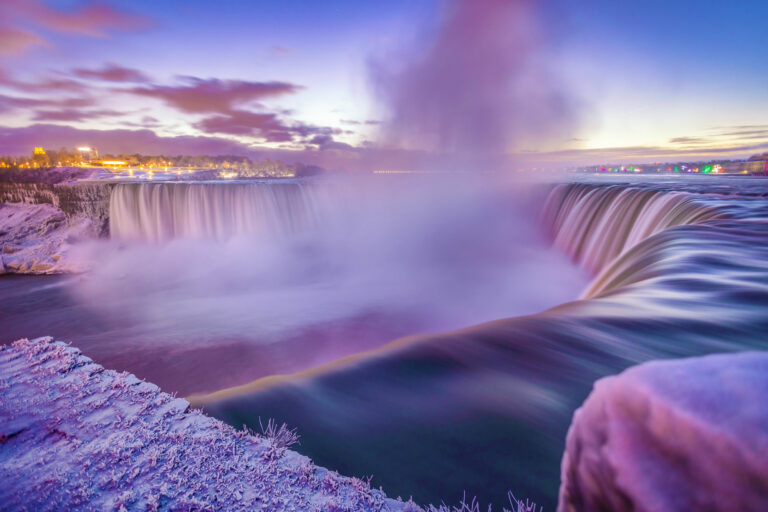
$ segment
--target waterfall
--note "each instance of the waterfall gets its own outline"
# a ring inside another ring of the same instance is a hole
[[[311,186],[295,182],[283,183],[128,183],[115,185],[110,202],[110,232],[112,238],[137,240],[160,241],[183,237],[221,239],[241,235],[277,235],[299,231],[314,224],[318,215],[318,196]]]
[[[602,186],[579,184],[562,184],[554,187],[548,196],[543,209],[544,224],[549,229],[555,245],[594,275],[598,274],[619,256],[650,236],[676,225],[696,224],[723,216],[717,209],[694,200],[691,194],[638,187],[628,187],[621,185]]]
[[[235,236],[281,235],[296,232],[316,225],[330,205],[338,210],[340,198],[327,197],[321,191],[323,187],[293,181],[276,183],[125,183],[116,185],[112,190],[109,208],[110,231],[112,238],[151,241],[157,242],[177,238],[198,238],[223,239]],[[619,256],[647,238],[672,226],[698,223],[723,216],[719,210],[694,199],[692,194],[648,188],[616,185],[562,184],[554,186],[547,196],[543,210],[544,224],[557,247],[592,274],[597,275]]]

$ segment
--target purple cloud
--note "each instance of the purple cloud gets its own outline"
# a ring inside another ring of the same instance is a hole
[[[99,69],[91,69],[79,68],[73,70],[73,74],[80,78],[97,80],[111,82],[148,82],[149,78],[139,70],[123,67],[114,63],[108,63]]]
[[[89,91],[90,87],[78,81],[67,78],[53,77],[44,78],[33,81],[22,81],[12,78],[7,72],[0,75],[0,85],[20,91],[24,93],[59,92],[63,91],[65,92],[84,93]]]
[[[80,8],[61,10],[50,6],[40,0],[3,0],[2,10],[9,17],[13,17],[55,32],[105,38],[110,31],[134,31],[150,26],[149,20],[111,7],[102,2],[93,2]]]
[[[106,109],[102,110],[83,110],[71,108],[54,110],[37,110],[31,119],[37,121],[56,121],[79,122],[91,119],[107,117],[118,117],[126,114],[118,111]]]
[[[293,136],[289,128],[280,121],[274,113],[256,113],[239,110],[234,110],[226,114],[208,117],[193,125],[205,133],[216,133],[243,136],[253,136],[262,138],[270,142],[285,142],[293,140]]]
[[[133,94],[160,99],[169,105],[182,111],[190,113],[227,113],[235,109],[239,105],[266,98],[295,93],[303,87],[291,83],[275,81],[267,82],[253,82],[238,80],[202,79],[194,77],[184,77],[185,84],[174,86],[153,85],[144,87],[138,87],[130,90]]]
[[[45,45],[46,43],[42,38],[33,33],[27,31],[14,28],[4,27],[0,27],[0,56],[5,56],[21,54],[35,46]]]
[[[329,127],[321,127],[299,123],[284,122],[275,113],[258,113],[240,110],[233,110],[226,113],[205,118],[194,124],[194,127],[206,133],[257,137],[269,142],[290,142],[316,136],[329,137],[342,131],[338,129]],[[317,143],[309,141],[309,145]]]
[[[12,96],[0,95],[0,112],[8,111],[16,109],[27,108],[75,108],[91,106],[93,103],[89,98],[68,98],[56,100],[33,98],[16,97]]]

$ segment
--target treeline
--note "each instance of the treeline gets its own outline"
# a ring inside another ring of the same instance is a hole
[[[54,150],[46,149],[44,153],[34,152],[28,156],[0,156],[0,167],[13,169],[34,168],[45,168],[55,166],[77,166],[83,163],[83,159],[80,153],[68,150],[63,147],[58,150]]]

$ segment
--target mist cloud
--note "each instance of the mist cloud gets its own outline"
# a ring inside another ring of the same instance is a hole
[[[501,155],[564,133],[571,126],[574,115],[572,101],[559,85],[547,59],[548,46],[539,13],[539,2],[532,0],[452,0],[444,4],[441,20],[436,31],[419,39],[406,53],[373,64],[373,80],[391,115],[383,131],[387,142],[405,148],[450,153],[474,159]]]

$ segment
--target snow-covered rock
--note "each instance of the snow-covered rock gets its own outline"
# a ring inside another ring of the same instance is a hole
[[[108,222],[109,200],[112,185],[104,181],[79,181],[98,178],[103,170],[76,168],[54,168],[0,173],[0,273],[21,273],[40,274],[82,271],[86,269],[73,258],[68,258],[70,247],[74,242],[101,237],[108,235]]]
[[[669,361],[657,361],[633,367],[619,375],[598,380],[591,394],[575,415],[568,434],[564,457],[558,510],[562,512],[579,511],[741,511],[768,511],[768,353],[747,352]]]
[[[80,271],[76,264],[67,257],[72,241],[94,236],[94,225],[90,218],[81,218],[70,222],[61,210],[49,204],[1,203],[0,208],[0,273],[44,274]]]
[[[73,348],[49,338],[22,340],[0,348],[0,510],[165,510],[374,511],[420,511],[415,505],[390,499],[361,480],[345,477],[313,465],[310,460],[280,444],[281,434],[268,438],[240,431],[190,408],[186,400],[175,398],[129,374],[106,370]]]

